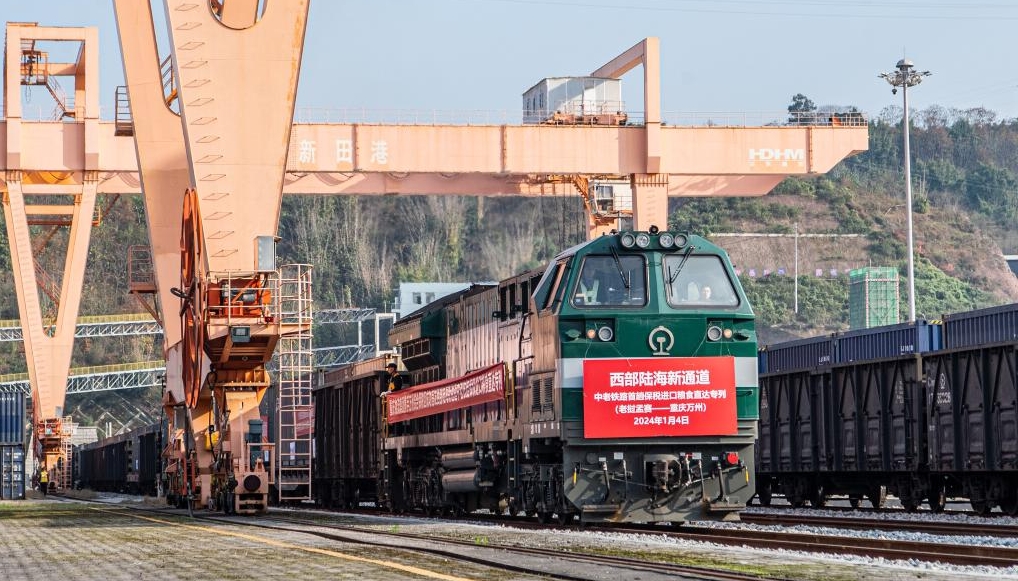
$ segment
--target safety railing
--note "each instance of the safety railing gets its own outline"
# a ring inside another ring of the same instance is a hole
[[[494,110],[385,109],[359,108],[316,108],[298,107],[295,111],[294,122],[300,124],[366,124],[389,125],[524,125],[524,111]],[[779,111],[736,112],[696,112],[662,111],[659,118],[663,126],[702,127],[790,127],[809,126],[846,127],[867,126],[868,120],[864,114],[850,110],[844,110],[795,112]],[[645,111],[622,111],[626,116],[626,126],[641,126],[646,124]],[[576,126],[589,127],[589,124],[577,123]]]

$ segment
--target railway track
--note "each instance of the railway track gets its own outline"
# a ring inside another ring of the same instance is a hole
[[[745,522],[771,527],[765,530],[722,528],[687,524],[677,527],[650,525],[616,525],[583,527],[584,530],[663,535],[671,538],[757,548],[861,556],[891,560],[937,562],[950,565],[1008,567],[1018,564],[1018,548],[986,546],[936,541],[917,541],[900,539],[855,537],[838,534],[803,533],[781,530],[780,527],[801,524],[835,528],[851,528],[896,531],[906,530],[941,535],[989,535],[1005,537],[1018,535],[1018,527],[955,523],[939,523],[916,521],[907,522],[872,519],[848,519],[832,517],[819,519],[784,516],[743,515]],[[470,515],[472,521],[489,522],[540,530],[550,528],[532,520],[491,515]],[[576,529],[580,525],[568,525],[555,528]]]
[[[848,536],[839,534],[799,533],[778,528],[803,524],[811,526],[868,530],[909,531],[952,536],[1018,536],[1018,527],[999,525],[869,519],[858,519],[786,516],[743,515],[743,522],[774,527],[767,530],[721,528],[688,524],[677,527],[640,525],[591,526],[584,529],[662,535],[673,538],[764,549],[778,549],[805,552],[862,556],[892,560],[935,562],[952,565],[1009,567],[1018,564],[1018,549],[1009,547],[980,546],[968,544],[883,538],[879,539]],[[511,519],[507,521],[507,517],[471,515],[471,519],[502,523],[527,528],[544,529],[549,527],[530,520]],[[569,529],[579,525],[559,527]]]
[[[904,530],[940,535],[1018,536],[1018,527],[996,525],[826,517],[744,514],[744,522],[766,526],[767,530],[709,527],[686,523],[680,527],[645,525],[589,526],[583,530],[622,533],[651,534],[671,538],[762,549],[858,556],[913,562],[920,561],[965,566],[1009,567],[1018,564],[1018,548],[955,543],[847,536],[842,534],[803,533],[787,531],[780,528],[799,524],[822,527],[868,529],[893,531]],[[504,555],[526,555],[534,559],[566,559],[576,562],[575,570],[588,566],[620,567],[639,571],[644,579],[650,579],[647,575],[682,576],[712,579],[761,579],[759,572],[751,575],[672,563],[660,563],[617,556],[607,556],[571,550],[525,547],[518,544],[494,544],[485,542],[481,548],[501,554],[502,558],[468,556],[466,549],[478,550],[477,538],[465,540],[442,534],[417,534],[403,530],[380,530],[378,526],[339,524],[329,514],[321,517],[283,516],[274,515],[256,518],[211,516],[195,516],[202,519],[227,522],[238,525],[295,531],[340,541],[393,547],[413,541],[415,551],[516,571],[513,564],[505,562]],[[520,528],[577,530],[578,525],[550,527],[531,520],[492,515],[470,515],[471,522],[500,524]],[[566,580],[587,578],[568,573],[541,572],[549,578]],[[387,537],[390,542],[379,542],[379,537]],[[359,513],[379,515],[376,510]],[[427,517],[414,515],[414,521]]]
[[[909,531],[939,535],[964,536],[1018,537],[1018,526],[986,523],[885,519],[858,517],[843,517],[823,515],[807,515],[743,513],[741,517],[743,522],[757,525],[790,526],[802,525],[864,530]]]
[[[319,520],[273,517],[259,517],[259,522],[227,517],[202,517],[246,526],[300,532],[332,540],[392,548],[392,543],[364,539],[385,537],[410,550],[453,560],[464,561],[512,572],[538,574],[543,578],[570,581],[585,581],[602,578],[598,573],[585,574],[579,573],[594,568],[610,571],[611,579],[696,579],[726,581],[779,580],[786,578],[699,566],[655,561],[571,550],[525,547],[515,544],[502,544],[478,539],[462,540],[442,535],[389,531],[380,531],[376,528],[323,523]],[[536,570],[531,566],[513,564],[528,560],[562,563],[564,561],[572,563],[568,568],[578,573],[564,573],[549,569]],[[415,542],[410,548],[405,545],[408,541]]]
[[[881,539],[808,533],[783,532],[779,530],[751,530],[710,528],[685,525],[676,531],[668,531],[667,535],[693,540],[759,548],[861,556],[894,560],[936,562],[955,565],[974,566],[1008,567],[1018,564],[1018,549],[1014,548],[893,539]]]
[[[130,506],[98,499],[56,499],[57,500],[83,502],[146,515],[156,514],[190,522],[198,521],[210,525],[226,525],[298,534],[345,544],[379,548],[379,559],[388,551],[408,552],[449,562],[444,571],[451,573],[457,571],[455,563],[468,563],[498,571],[560,581],[612,581],[620,579],[640,579],[644,581],[672,581],[686,579],[696,579],[724,581],[787,581],[789,577],[768,575],[757,567],[752,573],[670,562],[656,561],[613,554],[599,554],[593,549],[588,552],[579,547],[542,548],[495,542],[486,537],[458,538],[454,535],[415,533],[400,525],[351,525],[334,522],[342,516],[331,514],[305,517],[272,515],[258,516],[230,516],[196,513],[190,518],[185,510],[175,508]]]

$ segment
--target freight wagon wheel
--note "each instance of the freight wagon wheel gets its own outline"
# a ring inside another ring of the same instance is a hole
[[[758,499],[761,506],[766,507],[771,506],[772,498],[772,490],[770,484],[766,484],[758,487]]]
[[[920,503],[918,499],[913,496],[909,495],[904,498],[900,499],[903,507],[905,511],[909,513],[913,513],[917,511]]]
[[[827,499],[824,487],[822,484],[817,484],[811,492],[810,503],[813,508],[822,508],[826,506]]]
[[[1018,515],[1018,490],[1012,487],[1006,492],[1004,498],[1000,501],[1000,506],[1003,513],[1010,516],[1014,516]]]
[[[184,198],[181,237],[181,287],[173,292],[183,300],[180,311],[182,322],[182,379],[187,407],[193,408],[197,403],[202,381],[201,375],[205,333],[204,310],[205,283],[202,274],[204,262],[204,239],[198,205],[197,192],[193,189],[187,189]]]
[[[886,501],[886,486],[878,486],[871,489],[867,495],[867,497],[873,507],[878,509],[883,508]]]
[[[973,510],[977,515],[984,516],[990,514],[992,508],[990,504],[987,500],[983,499],[984,500],[971,500],[970,503]]]
[[[946,490],[942,484],[934,484],[931,489],[928,500],[931,510],[935,513],[942,513],[947,505]]]
[[[849,496],[849,503],[852,508],[856,509],[860,507],[862,498],[856,495]]]

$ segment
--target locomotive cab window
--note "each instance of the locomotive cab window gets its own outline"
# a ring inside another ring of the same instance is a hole
[[[664,279],[667,291],[668,303],[674,307],[735,306],[739,305],[739,297],[720,257],[709,255],[688,255],[681,253],[666,255],[663,261]]]
[[[541,311],[555,308],[556,299],[560,293],[562,275],[565,270],[566,261],[560,261],[548,267],[541,279],[536,289],[533,297],[537,306]]]
[[[577,307],[632,306],[643,306],[647,303],[645,262],[642,255],[602,256],[592,255],[585,258],[573,289],[571,303]]]

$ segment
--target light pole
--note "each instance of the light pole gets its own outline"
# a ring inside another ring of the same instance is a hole
[[[909,112],[907,94],[907,88],[921,84],[923,77],[931,75],[930,71],[913,71],[913,61],[907,59],[900,59],[896,65],[897,71],[889,73],[883,73],[878,76],[884,79],[892,86],[892,94],[896,93],[898,88],[902,88],[903,98],[903,139],[906,197],[908,264],[909,304],[909,322],[916,321],[914,262],[911,174],[910,167],[909,121]]]

